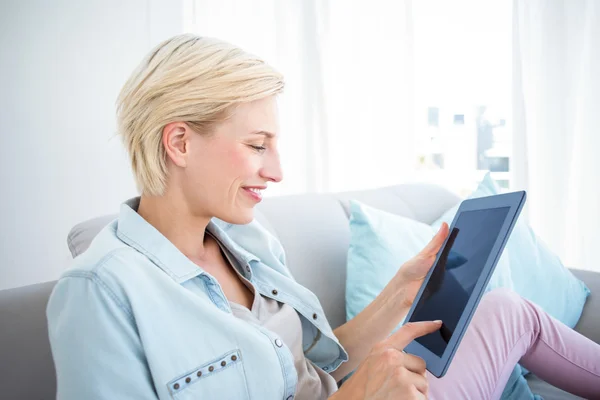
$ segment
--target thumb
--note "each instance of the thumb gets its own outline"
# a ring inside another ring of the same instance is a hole
[[[449,229],[447,223],[443,222],[439,230],[427,245],[423,249],[421,252],[422,255],[429,256],[437,254],[446,239],[448,235]]]
[[[401,351],[410,343],[417,338],[436,331],[439,330],[442,325],[442,321],[436,321],[409,322],[404,325],[396,332],[388,338],[389,344],[398,350]]]

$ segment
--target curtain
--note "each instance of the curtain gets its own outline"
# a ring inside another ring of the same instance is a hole
[[[267,191],[268,195],[362,189],[398,183],[410,177],[416,159],[413,121],[414,75],[410,0],[389,1],[295,0],[286,1],[268,0],[189,0],[185,7],[186,30],[227,40],[263,58],[283,73],[286,79],[286,89],[280,100],[281,137],[280,142],[284,180]]]
[[[600,241],[600,164],[598,156],[600,143],[600,3],[596,0],[515,0],[513,12],[513,90],[514,150],[513,157],[516,187],[528,190],[528,215],[531,225],[541,237],[569,266],[600,271],[600,265],[597,261],[596,250]]]

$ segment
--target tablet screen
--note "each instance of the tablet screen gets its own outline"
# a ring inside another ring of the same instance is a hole
[[[415,340],[441,358],[451,338],[485,265],[509,211],[510,206],[490,209],[469,211],[465,211],[460,214],[455,225],[451,231],[448,240],[436,265],[425,289],[409,321],[420,321],[443,320],[443,325],[439,330]]]

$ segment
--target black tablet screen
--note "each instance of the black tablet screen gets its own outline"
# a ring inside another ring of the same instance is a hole
[[[443,324],[440,330],[415,339],[441,358],[454,331],[485,265],[509,211],[510,206],[483,210],[465,211],[460,214],[456,223],[449,235],[448,240],[437,263],[425,289],[409,321],[421,321],[442,320]]]

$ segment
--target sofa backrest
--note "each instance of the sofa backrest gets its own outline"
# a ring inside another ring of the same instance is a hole
[[[455,195],[439,187],[421,184],[388,187],[372,190],[327,195],[307,194],[267,199],[259,209],[261,215],[256,217],[278,237],[284,247],[288,266],[297,281],[314,292],[320,300],[330,323],[334,328],[345,322],[345,294],[347,253],[350,239],[349,220],[349,199],[355,199],[369,205],[395,214],[404,216],[430,224],[460,200]]]
[[[337,327],[345,321],[345,304],[346,256],[350,238],[348,224],[348,200],[354,199],[386,211],[430,223],[460,200],[457,196],[438,186],[422,184],[407,184],[370,190],[332,194],[311,194],[266,198],[258,207],[256,218],[280,240],[285,248],[288,265],[292,273],[299,282],[309,288],[317,295],[332,326]],[[0,291],[0,381],[4,398],[42,400],[55,398],[55,374],[47,334],[45,310],[49,294],[54,286],[54,281],[13,289]],[[73,257],[85,251],[96,234],[117,215],[110,215],[83,222],[75,226],[68,235],[67,241]]]
[[[1,398],[5,399],[26,400],[49,400],[55,398],[55,390],[56,384],[55,371],[50,350],[46,320],[46,303],[56,282],[47,282],[14,289],[0,290],[0,386],[2,390]]]
[[[346,258],[350,238],[349,223],[349,200],[354,199],[382,210],[430,224],[460,200],[457,196],[440,186],[424,184],[405,184],[368,190],[330,194],[306,194],[266,198],[257,206],[256,219],[260,222],[280,240],[286,252],[287,264],[296,280],[313,291],[317,295],[332,326],[336,327],[345,322],[345,302]],[[81,254],[100,230],[118,216],[110,215],[83,222],[75,226],[68,235],[68,243],[73,257]]]

